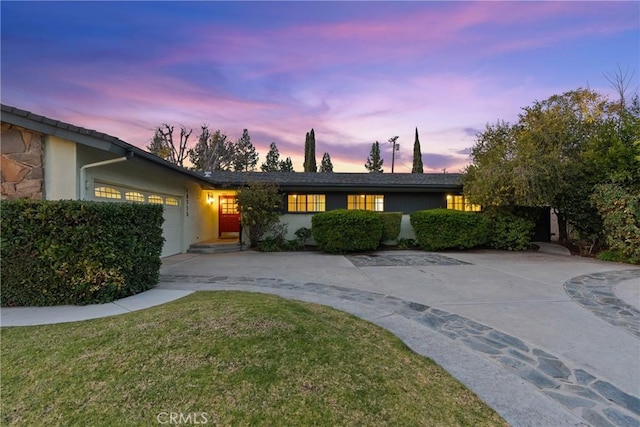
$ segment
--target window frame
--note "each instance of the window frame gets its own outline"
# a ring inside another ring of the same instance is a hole
[[[326,212],[326,194],[316,193],[291,193],[287,195],[287,213],[309,213]]]
[[[347,194],[347,210],[364,210],[376,212],[384,212],[384,194]]]

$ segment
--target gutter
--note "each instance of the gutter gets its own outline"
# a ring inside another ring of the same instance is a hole
[[[88,187],[88,183],[86,180],[86,169],[104,166],[125,161],[131,159],[134,155],[133,151],[127,151],[125,156],[113,159],[102,161],[84,165],[80,169],[80,200],[86,200],[86,192]]]

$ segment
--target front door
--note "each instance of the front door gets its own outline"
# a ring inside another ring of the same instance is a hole
[[[231,235],[237,236],[240,230],[240,217],[236,197],[232,195],[220,195],[219,214],[219,237],[223,237]]]

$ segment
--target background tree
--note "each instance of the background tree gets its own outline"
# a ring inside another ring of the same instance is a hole
[[[271,231],[278,222],[280,217],[279,208],[282,203],[282,198],[278,190],[278,186],[274,184],[253,182],[238,191],[237,196],[238,205],[241,213],[241,220],[243,228],[247,233],[249,237],[251,247],[256,247],[261,238],[267,233]]]
[[[288,157],[286,159],[280,162],[280,171],[285,172],[294,172],[293,164],[291,159],[292,158]]]
[[[264,172],[275,172],[280,171],[279,151],[275,142],[270,143],[270,148],[266,156],[265,162],[261,166],[261,170]]]
[[[369,156],[365,165],[364,165],[367,170],[371,173],[383,173],[382,165],[384,161],[381,157],[379,143],[377,140],[376,142],[372,144],[371,150]]]
[[[423,173],[423,164],[421,151],[417,127],[416,127],[414,144],[413,151],[413,158],[412,173]]]
[[[193,149],[189,150],[189,159],[193,165],[193,169],[199,171],[218,171],[231,170],[234,158],[234,145],[220,130],[216,130],[213,135],[205,124],[200,135],[198,142]]]
[[[251,141],[250,136],[247,129],[244,129],[242,136],[235,145],[235,151],[233,157],[233,166],[235,171],[254,171],[258,161],[259,156]]]
[[[188,130],[181,124],[179,138],[178,142],[174,140],[174,127],[164,123],[159,126],[155,129],[154,136],[149,146],[147,147],[148,151],[172,163],[182,167],[188,153],[187,148],[188,140],[192,133],[192,130]]]
[[[330,156],[328,152],[325,152],[321,161],[320,172],[325,173],[332,173],[333,171],[333,167]]]
[[[306,134],[305,143],[305,151],[304,168],[304,172],[317,172],[317,167],[315,155],[315,135],[313,127],[311,131]]]

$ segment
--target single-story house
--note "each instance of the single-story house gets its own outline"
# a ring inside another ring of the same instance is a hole
[[[236,190],[252,181],[266,181],[278,184],[285,199],[281,222],[288,224],[290,238],[299,227],[310,227],[313,213],[340,208],[396,212],[404,212],[401,237],[413,237],[407,214],[417,210],[436,208],[474,210],[479,208],[465,203],[459,174],[452,173],[434,174],[303,173],[215,172],[206,175],[177,166],[110,135],[76,126],[13,107],[1,105],[1,199],[28,198],[42,200],[91,200],[117,202],[159,203],[164,207],[163,235],[166,239],[162,257],[186,252],[192,244],[228,237],[238,239],[239,219],[235,198]]]

